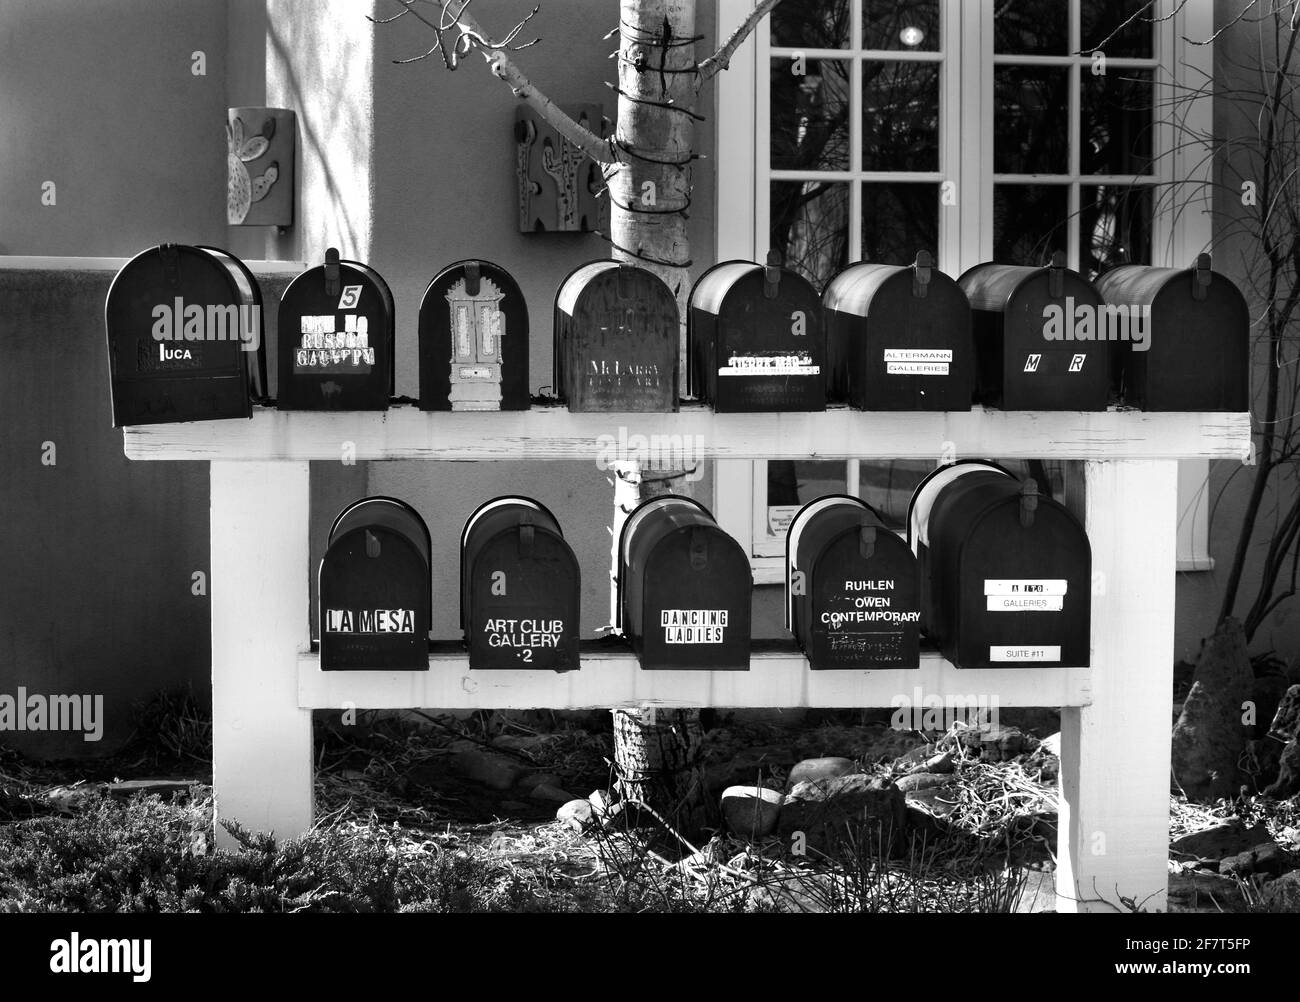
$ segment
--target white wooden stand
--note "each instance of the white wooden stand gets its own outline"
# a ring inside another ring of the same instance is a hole
[[[1152,911],[1165,908],[1174,609],[1177,458],[1245,458],[1251,430],[1247,414],[1040,413],[868,414],[838,408],[823,414],[718,415],[694,406],[674,415],[575,415],[554,407],[519,413],[426,413],[404,405],[385,413],[326,414],[258,409],[252,419],[125,428],[124,452],[134,460],[206,460],[211,462],[211,577],[215,787],[219,816],[286,838],[300,834],[313,823],[311,710],[319,708],[583,708],[639,705],[745,707],[889,707],[900,696],[987,698],[1002,706],[1063,707],[1058,895],[1061,910],[1116,911],[1127,898]],[[574,673],[470,672],[464,655],[432,655],[427,672],[321,672],[308,640],[309,460],[340,460],[342,442],[353,443],[356,459],[607,459],[609,439],[635,435],[688,436],[698,458],[936,458],[949,442],[960,457],[1086,459],[1086,519],[1095,568],[1091,668],[960,671],[936,655],[925,655],[920,671],[810,671],[801,655],[757,652],[748,672],[643,672],[628,654],[592,653]]]

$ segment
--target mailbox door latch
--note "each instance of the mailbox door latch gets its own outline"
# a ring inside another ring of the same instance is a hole
[[[326,250],[324,270],[326,295],[332,298],[340,295],[341,291],[340,266],[340,257],[338,249],[331,247]]]
[[[772,249],[767,253],[764,275],[764,288],[763,292],[766,299],[775,299],[779,293],[780,269],[782,265],[782,259],[779,251]]]
[[[1020,509],[1020,523],[1023,528],[1033,527],[1038,501],[1039,493],[1036,481],[1032,478],[1026,480],[1021,488]]]
[[[1058,250],[1053,253],[1048,271],[1049,295],[1053,298],[1062,298],[1064,294],[1064,273],[1066,262],[1064,253]]]
[[[874,554],[876,545],[877,531],[875,525],[862,525],[859,530],[859,554],[862,559],[870,559]]]
[[[164,278],[168,285],[175,287],[179,287],[179,253],[175,244],[166,244],[159,245],[159,252]]]
[[[1193,299],[1197,301],[1203,301],[1207,298],[1208,290],[1212,280],[1211,267],[1211,255],[1207,253],[1200,253],[1197,258],[1194,270],[1194,278],[1192,292]]]
[[[691,569],[696,571],[703,570],[708,564],[708,535],[699,527],[692,529],[689,547],[689,557]]]
[[[922,250],[917,253],[913,270],[913,284],[912,291],[914,298],[926,298],[931,278],[931,270],[933,266],[933,259],[928,251]]]

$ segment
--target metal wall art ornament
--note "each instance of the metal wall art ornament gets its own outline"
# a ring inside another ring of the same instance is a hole
[[[226,127],[228,188],[227,195],[227,221],[229,225],[289,226],[293,223],[296,126],[296,116],[292,110],[271,108],[229,108]]]

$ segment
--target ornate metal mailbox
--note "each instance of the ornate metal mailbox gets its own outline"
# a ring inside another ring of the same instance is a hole
[[[580,572],[577,561],[552,513],[538,502],[524,497],[508,496],[494,499],[479,507],[466,522],[461,535],[461,622],[469,652],[470,669],[538,668],[562,672],[579,669]]]
[[[1125,403],[1150,411],[1245,411],[1249,409],[1249,309],[1243,296],[1233,281],[1212,270],[1210,254],[1200,254],[1194,267],[1186,270],[1130,265],[1121,266],[1097,278],[1097,289],[1106,301],[1105,309],[1120,353]]]
[[[554,318],[556,392],[573,412],[670,412],[678,410],[678,360],[679,316],[676,300],[664,281],[645,269],[612,261],[598,261],[579,267],[564,280],[556,295]]]
[[[308,269],[292,281],[283,294],[279,315],[277,406],[281,409],[306,410],[386,410],[394,385],[394,316],[392,295],[382,277],[366,264],[340,260],[337,249],[328,249],[325,264]]]
[[[826,400],[825,347],[820,301],[816,291],[802,276],[778,265],[774,256],[766,267],[747,261],[720,262],[702,274],[691,290],[688,311],[688,336],[691,392],[719,412],[796,411],[824,411]]]
[[[331,528],[327,550],[319,568],[318,624],[322,670],[355,670],[378,669],[428,670],[428,637],[431,621],[430,535],[424,521],[410,505],[393,498],[377,496],[355,501],[341,512]]]
[[[619,538],[617,625],[629,639],[643,669],[749,670],[752,575],[746,554],[737,542],[718,527],[708,509],[692,499],[668,494],[642,503],[627,517]]]
[[[950,479],[938,489],[918,532],[928,540],[930,606],[923,610],[923,627],[946,657],[959,668],[1087,666],[1090,660],[1091,550],[1082,526],[1062,504],[1039,494],[1035,483],[980,469]]]
[[[527,410],[529,406],[529,333],[527,305],[517,283],[503,268],[488,262],[467,259],[445,268],[432,280],[423,297],[419,315],[420,366],[420,408],[424,410]]]
[[[975,363],[970,303],[956,281],[934,267],[930,255],[922,250],[912,266],[903,267],[873,263],[853,264],[834,277],[823,294],[831,400],[848,401],[856,409],[872,411],[969,411],[975,393]]]
[[[266,382],[261,291],[253,275],[237,257],[216,248],[164,244],[135,255],[115,276],[106,298],[105,321],[111,382],[113,427],[252,416],[251,399],[266,396]]]
[[[905,541],[886,527],[876,511],[859,499],[841,494],[814,499],[796,514],[787,532],[787,626],[803,649],[813,669],[919,668],[919,593],[916,560]]]
[[[970,269],[957,280],[969,300],[973,313],[979,402],[1006,410],[1106,410],[1111,379],[1110,343],[1102,337],[1102,297],[1083,276],[1066,268],[1059,251],[1045,269],[985,263]]]

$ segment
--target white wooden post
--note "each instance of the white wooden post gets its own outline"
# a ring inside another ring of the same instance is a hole
[[[1059,911],[1122,911],[1121,895],[1148,911],[1166,910],[1168,824],[1177,508],[1177,461],[1124,460],[1086,462],[1086,527],[1093,555],[1092,644],[1092,704],[1062,709],[1061,792],[1057,885]]]
[[[297,658],[309,646],[309,463],[301,461],[212,461],[211,466],[211,548],[210,591],[212,628],[213,726],[213,773],[219,845],[233,845],[218,820],[235,819],[248,830],[273,832],[282,839],[297,836],[312,826],[313,786],[311,710],[299,708]]]

